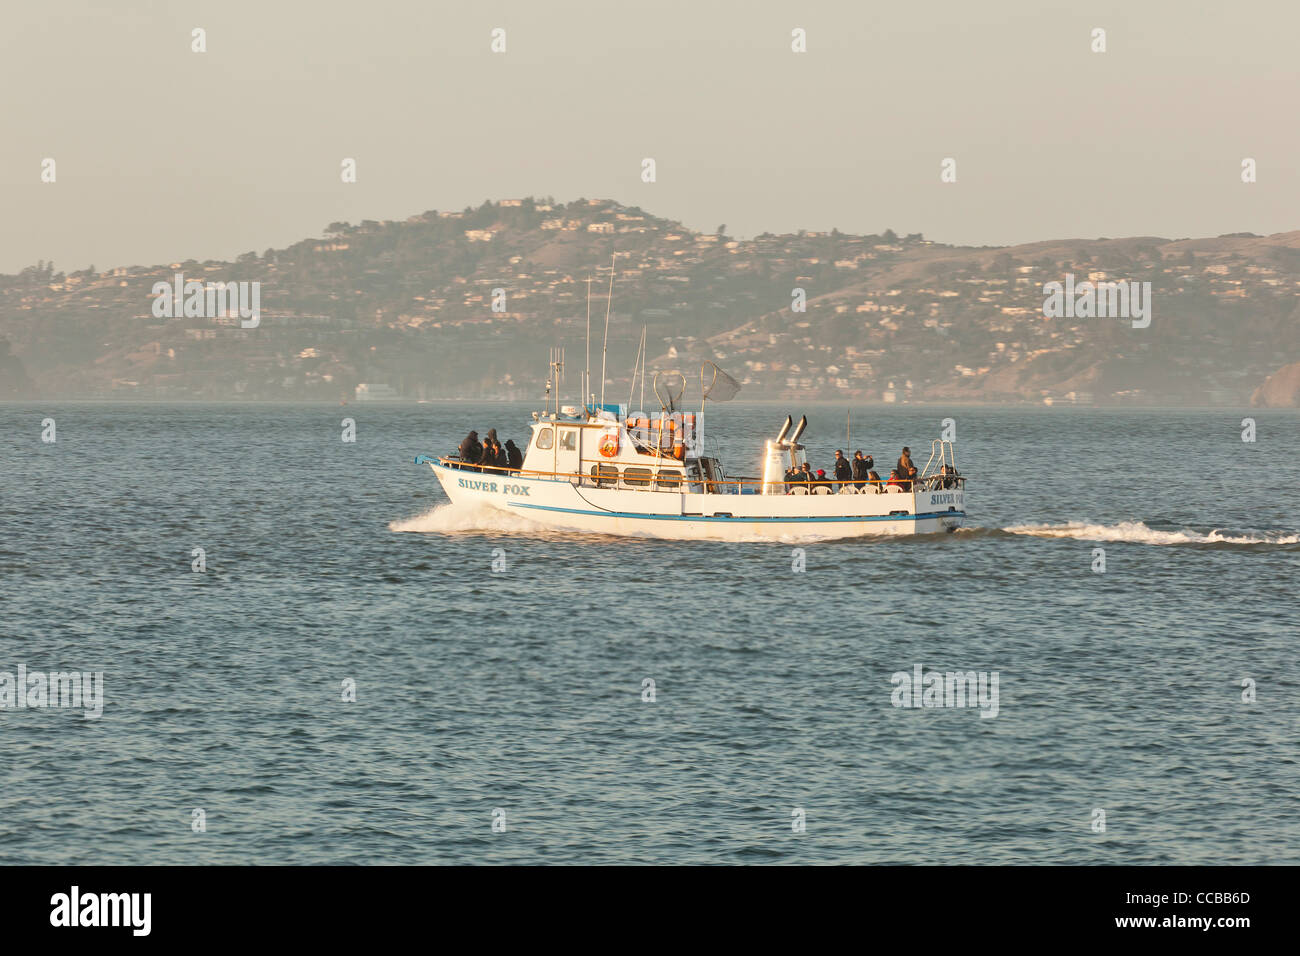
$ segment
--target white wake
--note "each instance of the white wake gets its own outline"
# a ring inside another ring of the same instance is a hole
[[[1192,530],[1167,531],[1149,528],[1141,521],[1127,521],[1109,525],[1081,522],[1070,522],[1058,524],[1025,524],[1010,526],[1004,529],[1007,533],[1050,538],[1072,538],[1080,540],[1140,543],[1154,545],[1212,544],[1269,545],[1284,545],[1300,543],[1300,533],[1281,531],[1261,531],[1233,534],[1218,529],[1203,533]]]
[[[509,534],[547,532],[547,528],[520,515],[509,513],[485,504],[441,504],[420,515],[390,522],[389,531],[400,532],[451,534],[473,532],[505,533]]]

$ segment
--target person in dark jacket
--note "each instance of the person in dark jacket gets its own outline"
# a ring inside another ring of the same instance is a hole
[[[479,462],[477,463],[484,468],[494,468],[496,464],[496,451],[492,439],[488,436],[483,444]]]
[[[499,468],[504,470],[510,468],[509,460],[509,456],[506,450],[499,442],[494,445],[496,455],[494,464]]]
[[[863,452],[859,449],[855,454],[852,464],[852,475],[856,488],[861,492],[869,478],[869,474],[873,464],[873,460],[869,457],[864,457]]]
[[[873,469],[868,472],[868,482],[876,492],[881,492],[883,483],[879,473]]]
[[[793,487],[793,483],[797,474],[796,467],[792,466],[784,472],[783,480],[786,494],[790,493]]]
[[[835,454],[834,469],[835,480],[840,483],[834,489],[838,492],[848,483],[852,476],[852,467],[849,461],[844,456],[842,450],[836,450]]]
[[[460,460],[466,465],[473,465],[477,464],[482,454],[482,446],[479,442],[477,432],[472,430],[460,444],[458,451]]]
[[[807,490],[811,491],[809,485],[812,475],[809,464],[805,461],[795,469],[793,476],[793,490],[803,487]]]
[[[512,440],[507,440],[505,445],[508,467],[513,470],[518,470],[522,467],[523,459],[523,455]]]

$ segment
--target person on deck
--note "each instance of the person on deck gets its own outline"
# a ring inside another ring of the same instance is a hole
[[[852,477],[852,467],[849,461],[844,456],[842,450],[836,450],[835,454],[834,469],[834,474],[838,484],[835,490],[838,491],[842,490]]]
[[[477,432],[472,430],[459,446],[458,452],[461,462],[467,465],[473,465],[477,464],[482,454],[482,447],[478,440]]]
[[[523,461],[523,455],[521,451],[512,440],[507,440],[505,447],[507,458],[507,465],[512,470],[517,470],[521,469]]]
[[[863,451],[857,450],[852,465],[852,475],[856,489],[861,491],[869,479],[869,475],[874,461],[869,457],[864,457]]]
[[[798,482],[811,494],[814,477],[810,464],[806,461],[802,465],[801,469],[798,475]]]
[[[904,490],[909,492],[912,488],[912,482],[917,478],[917,470],[910,456],[910,449],[906,446],[904,446],[896,467],[900,478],[904,480]]]

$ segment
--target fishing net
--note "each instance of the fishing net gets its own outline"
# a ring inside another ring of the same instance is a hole
[[[712,362],[704,362],[701,373],[703,399],[717,401],[729,401],[737,395],[741,388],[741,384]]]

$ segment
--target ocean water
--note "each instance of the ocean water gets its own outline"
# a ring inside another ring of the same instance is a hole
[[[0,670],[103,672],[103,716],[61,707],[0,709],[0,862],[75,864],[548,863],[1300,863],[1297,739],[1300,734],[1300,521],[1296,514],[1300,417],[1292,411],[854,408],[851,447],[842,406],[718,405],[706,422],[733,473],[753,474],[761,445],[788,412],[807,412],[814,467],[826,467],[838,446],[891,464],[903,444],[925,450],[947,416],[956,420],[958,464],[968,476],[968,527],[959,534],[807,543],[799,574],[792,544],[681,543],[547,533],[518,519],[453,510],[415,454],[449,452],[471,427],[522,440],[527,405],[0,405]],[[974,707],[896,708],[893,674],[923,670],[998,673],[997,716]],[[343,418],[356,419],[356,442],[341,441]],[[1257,420],[1256,442],[1240,440],[1246,416]],[[55,442],[41,441],[45,418],[55,419]]]

